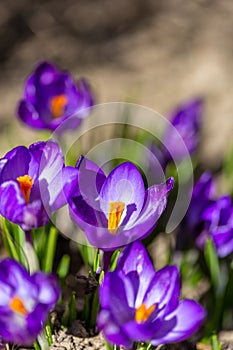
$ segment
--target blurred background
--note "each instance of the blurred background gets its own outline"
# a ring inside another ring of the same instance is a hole
[[[233,39],[233,2],[229,0],[201,0],[197,1],[173,0],[156,1],[150,0],[51,0],[47,1],[33,0],[0,0],[0,99],[1,103],[0,114],[0,137],[1,157],[9,148],[41,138],[37,133],[20,124],[15,117],[15,107],[21,95],[25,78],[33,69],[36,63],[41,60],[50,60],[63,69],[68,69],[77,80],[81,75],[88,78],[95,92],[97,103],[116,101],[128,101],[145,105],[166,116],[178,104],[192,97],[199,96],[203,97],[205,102],[205,112],[200,155],[203,166],[216,170],[220,166],[225,151],[232,141],[233,123]]]

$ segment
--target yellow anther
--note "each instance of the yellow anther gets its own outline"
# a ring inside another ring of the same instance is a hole
[[[61,117],[64,113],[65,106],[67,105],[68,100],[66,95],[62,94],[60,95],[58,95],[51,98],[50,103],[50,108],[52,115],[53,118],[57,118]]]
[[[30,195],[32,186],[33,186],[34,180],[28,175],[23,175],[25,176],[20,176],[17,178],[18,184],[19,182],[20,189],[24,197],[26,204],[30,203],[29,202]]]
[[[149,317],[155,309],[155,304],[153,304],[147,309],[145,304],[143,303],[136,309],[135,318],[136,322],[141,323],[146,322]]]
[[[118,228],[120,223],[123,212],[125,208],[125,204],[122,202],[110,202],[109,206],[108,221],[108,231],[112,234],[116,234]]]
[[[26,316],[28,313],[27,309],[25,307],[23,302],[19,297],[15,296],[11,299],[11,301],[9,305],[12,311],[13,311],[23,316]]]

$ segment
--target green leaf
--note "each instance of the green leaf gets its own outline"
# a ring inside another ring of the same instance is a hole
[[[213,242],[211,238],[208,238],[206,242],[204,254],[205,256],[206,263],[209,269],[211,281],[215,291],[217,293],[219,287],[220,275],[220,271],[219,262]]]
[[[84,304],[84,308],[83,309],[81,319],[82,317],[82,319],[85,323],[87,326],[89,323],[90,310],[91,295],[89,294],[90,295],[86,295]]]
[[[38,342],[36,340],[33,344],[35,350],[41,350],[41,348]]]
[[[219,342],[216,334],[213,334],[211,337],[210,341],[211,343],[211,349],[214,350],[221,350],[222,347],[220,342]]]
[[[51,227],[51,225],[49,224],[45,226],[40,228],[34,229],[31,232],[34,249],[40,263],[41,270],[42,268],[43,270],[44,258],[46,254],[48,241],[49,234]]]
[[[77,316],[76,299],[76,297],[75,292],[72,292],[72,294],[69,300],[68,304],[66,308],[66,310],[62,318],[62,324],[67,327],[70,327],[72,324],[75,319],[76,321]]]
[[[49,345],[48,340],[44,332],[42,332],[38,335],[37,340],[39,347],[40,345],[40,350],[49,350]]]
[[[64,254],[66,255],[63,255],[59,263],[57,270],[57,274],[59,278],[59,279],[64,280],[67,276],[69,271],[70,263],[70,256],[68,254]]]
[[[52,332],[50,324],[47,324],[45,327],[44,333],[45,331],[45,336],[48,342],[48,345],[51,346],[53,342],[52,337]]]
[[[5,248],[10,256],[10,257],[19,262],[20,262],[20,255],[18,249],[17,249],[13,238],[9,230],[9,228],[8,221],[4,218],[2,217],[1,219],[3,235],[3,241]]]
[[[96,249],[95,254],[94,262],[93,267],[93,271],[95,274],[101,265],[100,264],[100,253],[98,249]]]
[[[95,327],[97,314],[98,314],[100,303],[99,304],[99,299],[98,288],[96,288],[93,298],[92,303],[90,319],[90,323],[89,325],[91,329]]]
[[[84,262],[85,266],[90,267],[92,270],[93,272],[94,267],[94,263],[96,256],[96,249],[93,247],[88,245],[88,243],[85,245],[78,245],[79,251],[81,255]]]
[[[112,271],[114,271],[116,267],[119,255],[121,251],[119,250],[115,250],[112,256],[109,270]]]
[[[53,227],[51,227],[48,237],[47,248],[45,254],[45,255],[42,266],[44,271],[48,273],[52,272],[53,265],[56,248],[58,233],[57,228]]]
[[[114,350],[114,346],[107,342],[107,340],[105,340],[105,346],[106,350]]]

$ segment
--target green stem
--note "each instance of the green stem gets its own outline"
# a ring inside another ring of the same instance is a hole
[[[52,272],[54,257],[56,249],[57,240],[58,236],[58,232],[56,228],[55,227],[51,227],[49,234],[48,241],[47,250],[46,248],[43,270],[48,273]]]
[[[16,248],[15,247],[12,236],[11,236],[6,224],[6,221],[3,217],[2,219],[3,237],[3,239],[4,245],[6,249],[10,255],[10,257],[11,257],[17,261],[20,261],[20,258]]]
[[[33,345],[35,350],[41,350],[40,346],[38,342],[39,341],[35,341]]]

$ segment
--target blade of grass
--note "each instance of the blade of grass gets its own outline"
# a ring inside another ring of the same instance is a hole
[[[56,248],[58,233],[57,229],[55,227],[51,227],[48,237],[48,241],[47,248],[45,254],[43,268],[44,271],[48,273],[52,272],[53,265]]]
[[[59,263],[57,270],[57,274],[60,280],[64,280],[68,274],[70,265],[70,256],[66,254],[64,255],[63,255]]]
[[[20,262],[20,257],[18,252],[13,241],[13,239],[8,229],[7,224],[7,220],[3,218],[2,219],[2,220],[3,238],[4,245],[10,256],[11,257],[17,261]]]

